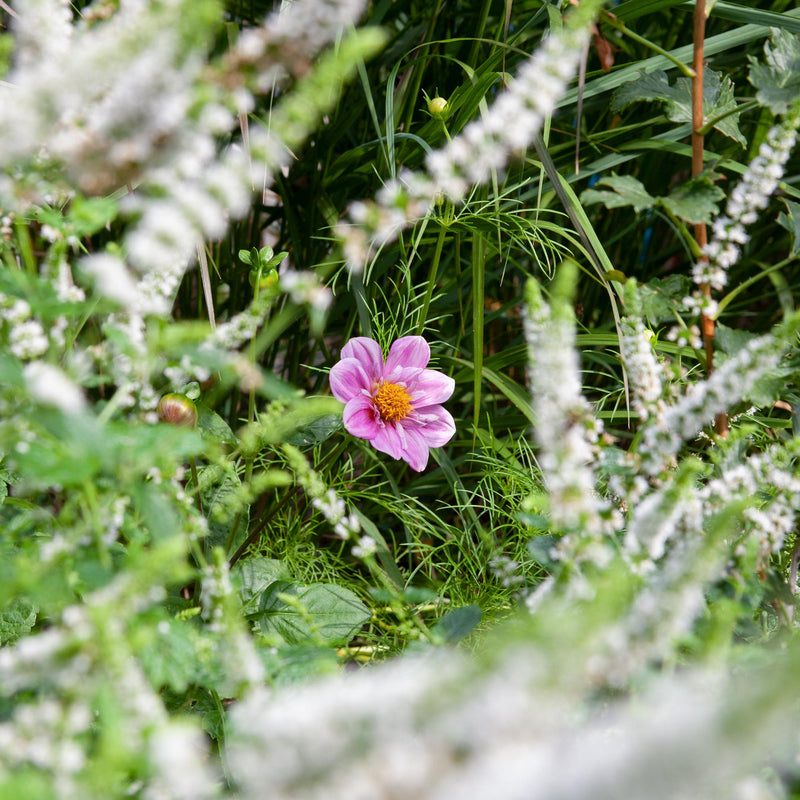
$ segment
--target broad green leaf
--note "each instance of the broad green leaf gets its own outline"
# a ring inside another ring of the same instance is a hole
[[[781,198],[787,208],[787,214],[781,213],[778,217],[778,223],[788,231],[790,232],[792,241],[791,255],[794,256],[800,254],[800,204],[785,198]]]
[[[631,176],[620,176],[613,174],[599,180],[596,185],[609,187],[609,190],[590,188],[581,193],[580,200],[585,205],[601,203],[607,208],[614,208],[632,206],[635,211],[639,212],[652,207],[657,199],[648,193],[641,182]]]
[[[134,635],[134,643],[138,644],[137,653],[150,682],[155,688],[167,687],[177,692],[185,691],[187,687],[197,682],[200,677],[196,647],[187,625],[172,619],[163,619],[147,630],[147,637],[140,633]],[[142,638],[143,642],[136,642],[136,638]]]
[[[288,644],[321,643],[332,645],[345,644],[371,618],[371,612],[351,590],[333,584],[319,583],[308,585],[296,585],[283,581],[276,581],[262,595],[259,607],[261,632],[268,637],[276,634]]]
[[[0,613],[0,645],[6,645],[14,642],[22,636],[30,632],[36,622],[38,611],[37,606],[24,598],[17,598],[7,605]]]
[[[453,643],[462,639],[473,631],[481,620],[482,612],[480,607],[476,605],[470,605],[448,610],[431,629],[434,634],[440,637],[444,642]]]
[[[158,486],[149,482],[142,482],[133,486],[131,493],[134,505],[143,526],[154,540],[165,539],[180,534],[182,527],[181,517],[174,505],[168,500]]]
[[[341,414],[329,414],[319,418],[304,426],[291,435],[286,440],[288,443],[301,448],[314,446],[325,441],[338,431],[342,429],[342,419]]]
[[[620,111],[632,103],[639,101],[664,103],[667,116],[671,121],[678,123],[692,122],[692,80],[682,76],[671,86],[665,72],[658,71],[641,75],[638,79],[621,85],[614,93],[611,103],[611,111]],[[728,76],[721,77],[720,73],[707,69],[704,73],[703,106],[703,117],[706,122],[726,114],[714,123],[714,127],[722,133],[745,146],[747,142],[738,127],[738,119],[739,115],[734,97],[733,84]]]
[[[238,440],[234,433],[226,421],[218,414],[202,402],[197,401],[195,404],[198,413],[197,426],[204,435],[212,441],[222,444],[234,447],[238,445]]]
[[[253,556],[236,562],[231,572],[232,577],[238,584],[243,606],[243,614],[250,614],[256,612],[261,595],[269,586],[277,581],[288,581],[291,577],[283,561],[268,558],[261,556]]]
[[[700,176],[685,183],[666,197],[655,197],[649,194],[639,180],[631,176],[618,176],[613,174],[598,181],[596,185],[610,189],[587,189],[581,195],[581,202],[585,205],[601,203],[607,208],[632,207],[637,213],[662,204],[674,215],[691,223],[710,222],[717,212],[717,202],[724,198],[724,192],[714,185],[708,176]]]
[[[707,175],[701,175],[682,184],[668,196],[660,199],[661,203],[676,216],[692,224],[710,223],[718,212],[717,203],[725,198],[725,193],[711,181]]]
[[[773,28],[771,39],[765,45],[764,51],[765,61],[761,63],[750,57],[751,66],[749,76],[749,80],[757,90],[756,95],[757,100],[776,114],[785,113],[790,105],[795,102],[800,94],[800,38],[785,31]]]
[[[318,677],[340,673],[340,664],[335,650],[330,647],[311,644],[301,644],[299,645],[282,645],[278,647],[264,647],[259,651],[267,673],[267,681],[270,686],[278,686],[294,684]]]
[[[757,334],[751,331],[731,328],[717,321],[715,328],[715,337],[717,348],[721,351],[730,356],[735,354],[750,344]]]

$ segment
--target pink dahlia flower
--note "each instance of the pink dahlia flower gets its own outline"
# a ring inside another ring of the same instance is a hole
[[[430,357],[430,347],[422,336],[407,336],[394,341],[385,362],[378,342],[366,337],[354,337],[342,348],[340,361],[331,368],[330,383],[333,395],[344,404],[343,420],[346,430],[355,436],[369,441],[378,450],[398,459],[404,459],[416,472],[426,468],[430,448],[444,446],[456,432],[452,415],[440,405],[451,396],[454,390],[454,380],[440,372],[426,368]]]

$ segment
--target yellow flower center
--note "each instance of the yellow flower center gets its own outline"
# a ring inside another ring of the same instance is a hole
[[[383,421],[388,422],[404,419],[412,409],[411,404],[411,399],[405,388],[399,385],[390,383],[382,383],[373,399]]]

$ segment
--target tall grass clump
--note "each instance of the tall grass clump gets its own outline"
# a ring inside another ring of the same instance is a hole
[[[19,798],[569,798],[800,797],[796,734],[798,543],[798,202],[796,167],[800,17],[781,0],[744,6],[645,0],[433,5],[418,2],[173,0],[20,0],[2,5],[0,151],[0,797]]]

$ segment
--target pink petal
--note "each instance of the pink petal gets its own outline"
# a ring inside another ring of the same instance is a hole
[[[360,362],[356,358],[348,357],[338,362],[331,368],[329,378],[332,393],[336,399],[346,403],[358,396],[362,396],[365,391],[371,394],[372,388],[372,381]]]
[[[405,434],[401,427],[395,424],[390,423],[383,425],[376,436],[370,440],[372,445],[379,451],[386,453],[396,459],[404,458],[403,453],[406,439]]]
[[[352,399],[347,403],[343,412],[343,421],[345,429],[351,434],[359,438],[370,440],[374,439],[380,431],[382,426],[373,404],[371,398],[361,395]]]
[[[406,445],[402,457],[414,470],[420,472],[424,470],[427,465],[429,454],[429,448],[420,430],[412,429],[406,427],[405,431]]]
[[[456,431],[456,427],[452,416],[447,410],[440,406],[434,406],[424,409],[425,415],[435,417],[425,421],[425,425],[419,426],[414,425],[412,420],[411,424],[405,424],[408,432],[414,431],[419,433],[429,447],[441,447],[451,440]]]
[[[455,382],[452,378],[432,369],[425,369],[409,387],[409,391],[413,406],[418,409],[433,405],[439,404],[450,398],[455,388]]]
[[[420,336],[407,336],[396,340],[391,346],[383,372],[383,377],[391,381],[393,372],[399,368],[415,367],[421,369],[426,367],[430,357],[430,348],[426,340]]]
[[[384,363],[380,345],[374,340],[367,337],[354,337],[345,344],[341,352],[341,358],[355,358],[361,365],[370,379],[376,381],[381,377]]]

